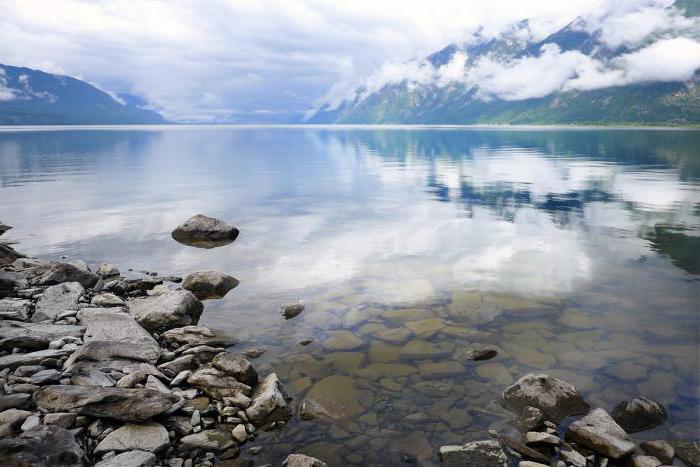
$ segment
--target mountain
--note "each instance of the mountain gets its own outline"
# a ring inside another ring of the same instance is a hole
[[[667,30],[632,46],[604,40],[601,29],[592,28],[580,17],[541,41],[528,40],[532,35],[528,20],[520,21],[497,37],[482,37],[478,34],[468,44],[452,44],[429,56],[412,68],[407,66],[406,78],[400,81],[395,79],[381,86],[376,85],[377,78],[366,80],[375,87],[359,86],[352,97],[347,97],[338,105],[325,104],[307,120],[314,123],[480,124],[656,124],[675,125],[700,124],[700,71],[696,69],[689,78],[675,80],[637,77],[640,69],[648,73],[649,67],[638,58],[650,57],[656,41],[668,40],[671,36]],[[538,76],[545,82],[552,76],[556,79],[559,66],[570,66],[569,75],[563,77],[559,88],[538,92],[539,81],[523,79],[523,85],[518,88],[519,74]],[[698,12],[693,0],[676,2],[672,14],[696,20]],[[595,84],[564,86],[565,81],[576,83],[577,73],[583,74],[582,79],[610,80],[610,86]],[[625,78],[619,68],[629,62],[638,67]],[[695,40],[700,34],[696,21],[689,35]],[[457,78],[451,69],[456,65],[464,69]]]
[[[51,74],[27,68],[4,65],[0,64],[0,125],[87,124],[153,124],[166,123],[165,119],[155,111],[147,109],[145,100],[137,96],[127,95],[113,96],[83,81],[71,77]]]

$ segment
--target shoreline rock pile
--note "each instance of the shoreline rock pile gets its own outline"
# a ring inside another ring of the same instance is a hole
[[[27,258],[5,245],[0,260],[0,457],[3,465],[40,465],[120,467],[158,465],[177,467],[224,465],[250,465],[253,461],[239,458],[241,445],[256,438],[257,431],[281,429],[292,416],[289,394],[274,373],[261,378],[249,360],[226,350],[237,342],[231,333],[197,325],[204,308],[200,298],[221,297],[238,284],[236,278],[215,272],[196,273],[188,277],[182,290],[164,282],[179,280],[171,277],[123,277],[115,266],[102,263],[94,273],[83,261],[63,262]],[[286,465],[326,465],[315,459],[295,454],[286,461]]]

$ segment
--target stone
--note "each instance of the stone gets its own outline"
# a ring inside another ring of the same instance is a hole
[[[18,288],[23,287],[27,285],[26,281],[17,273],[0,269],[0,298],[4,298],[12,295],[15,289]],[[18,258],[9,258],[9,262],[13,261]],[[0,265],[4,264],[0,256]]]
[[[239,230],[235,227],[215,218],[208,217],[202,214],[197,214],[175,228],[172,232],[172,238],[181,243],[192,246],[204,248],[211,248],[224,245],[233,242],[239,234]]]
[[[544,417],[544,413],[539,409],[531,406],[527,406],[523,408],[516,421],[516,424],[521,431],[530,431],[540,427],[545,420]]]
[[[183,447],[192,449],[199,448],[208,451],[215,451],[219,452],[233,447],[235,444],[231,434],[228,430],[220,429],[211,429],[188,435],[181,438],[180,442]]]
[[[374,332],[372,335],[377,338],[391,343],[398,344],[404,343],[413,333],[410,330],[403,327],[398,328],[384,328]]]
[[[448,343],[433,344],[421,339],[413,339],[400,348],[400,354],[402,358],[413,360],[427,359],[444,357],[451,354],[454,346]]]
[[[662,425],[667,420],[667,411],[660,403],[644,396],[640,396],[630,401],[623,401],[613,408],[611,414],[614,420],[628,433],[634,433]]]
[[[249,395],[251,391],[251,387],[240,382],[235,378],[215,368],[207,367],[202,367],[197,370],[188,378],[187,382],[191,385],[201,390],[214,399],[221,399],[224,397],[233,397],[240,393],[245,395]]]
[[[84,452],[76,442],[72,432],[58,426],[44,425],[39,425],[15,438],[8,438],[0,440],[0,458],[5,466],[49,466],[72,467],[82,467],[90,465]]]
[[[549,456],[538,451],[528,446],[521,441],[511,436],[504,436],[503,440],[508,447],[524,456],[524,457],[540,462],[549,462]],[[583,467],[586,467],[584,458],[584,463]]]
[[[245,443],[248,437],[247,431],[246,430],[245,425],[241,424],[237,424],[232,431],[232,435],[235,440],[240,444],[241,444]]]
[[[482,378],[502,385],[509,384],[513,379],[513,377],[509,370],[500,362],[490,362],[488,363],[478,365],[475,369],[475,373]]]
[[[519,466],[520,467],[549,467],[549,464],[544,464],[536,462],[528,461],[522,461],[518,464]]]
[[[136,450],[134,451],[128,451],[102,460],[94,465],[96,467],[149,467],[155,465],[157,462],[157,456],[150,452]]]
[[[281,313],[286,319],[290,319],[295,317],[299,315],[305,309],[305,305],[301,303],[297,303],[295,304],[287,305],[282,307]]]
[[[0,300],[0,320],[17,320],[24,321],[28,319],[29,308],[31,301],[26,299],[14,298],[4,298]]]
[[[442,319],[438,318],[431,318],[427,319],[407,322],[405,326],[413,332],[417,336],[426,338],[430,337],[439,332],[446,326]]]
[[[54,321],[59,314],[67,310],[74,309],[78,305],[78,300],[85,291],[82,285],[77,282],[68,282],[52,286],[46,289],[39,299],[35,307],[35,311],[31,319],[33,322],[50,321]]]
[[[105,417],[128,422],[140,422],[165,412],[180,400],[178,396],[147,389],[136,389],[56,385],[43,387],[32,396],[38,406],[50,412],[61,412],[68,411],[83,415],[90,415],[96,417]]]
[[[599,408],[592,411],[582,418],[576,421],[571,424],[567,433],[567,438],[582,446],[584,446],[607,457],[617,460],[630,454],[635,451],[635,445],[627,434],[604,409]]]
[[[459,362],[447,360],[448,361],[430,362],[422,362],[418,364],[418,369],[421,374],[427,376],[443,376],[464,374],[466,370],[464,366]]]
[[[256,347],[254,348],[248,349],[243,351],[242,354],[246,357],[250,359],[254,359],[259,357],[265,353],[266,349],[261,347]]]
[[[59,381],[63,376],[62,372],[55,369],[46,369],[37,372],[33,374],[30,378],[31,384],[40,385],[53,382],[54,383]]]
[[[73,413],[62,413],[49,413],[45,415],[43,421],[45,425],[54,425],[59,426],[63,428],[70,428],[75,422],[77,414]]]
[[[329,333],[329,337],[322,343],[323,347],[332,351],[352,351],[364,345],[364,341],[354,334],[348,331],[343,330],[339,331],[336,331]]]
[[[540,409],[548,419],[558,423],[568,416],[584,413],[589,409],[589,405],[584,401],[581,395],[574,386],[567,382],[555,377],[543,374],[535,374],[531,373],[521,378],[505,390],[502,397],[506,407],[518,415],[522,413],[523,409],[528,406]]]
[[[219,370],[235,378],[240,382],[252,387],[258,383],[258,376],[256,371],[250,361],[242,357],[226,352],[222,352],[217,354],[212,361],[212,365]]]
[[[406,376],[417,373],[417,368],[411,365],[396,363],[373,363],[363,368],[358,369],[356,373],[364,378],[377,379],[387,376],[392,377],[399,377]]]
[[[566,462],[566,466],[577,467],[587,467],[587,459],[582,454],[577,451],[573,449],[571,445],[565,443],[560,447],[559,454],[561,459]]]
[[[147,382],[145,383],[144,388],[169,393],[171,392],[169,388],[156,377],[150,374],[147,378]]]
[[[203,305],[194,295],[187,291],[181,290],[175,290],[159,295],[135,299],[129,302],[129,309],[136,321],[149,331],[163,332],[172,329],[197,323],[203,310]]]
[[[0,425],[9,425],[15,427],[21,425],[26,419],[32,415],[32,412],[29,411],[12,408],[7,410],[0,412]]]
[[[472,346],[470,347],[462,348],[455,352],[455,359],[462,361],[479,361],[491,359],[497,355],[497,350],[491,347],[477,346]]]
[[[13,263],[13,267],[21,276],[25,278],[30,285],[37,286],[52,285],[75,282],[79,283],[83,288],[91,288],[98,282],[99,276],[89,271],[85,271],[73,265],[66,263],[50,261],[33,260],[19,259]]]
[[[39,416],[33,414],[28,417],[24,422],[21,427],[21,430],[24,432],[28,431],[40,425],[41,421]]]
[[[30,394],[22,393],[14,393],[10,394],[0,395],[0,411],[2,411],[13,408],[17,408],[25,406],[29,400],[31,396]]]
[[[196,272],[187,276],[182,284],[182,288],[189,291],[201,300],[217,298],[223,298],[227,293],[238,285],[239,281],[235,278],[229,275],[220,272],[212,271],[207,271],[203,272]]]
[[[97,307],[124,307],[126,304],[122,299],[115,295],[111,293],[103,293],[93,297],[90,303]]]
[[[560,446],[561,440],[557,436],[544,432],[529,431],[523,434],[523,443],[527,445],[537,445]]]
[[[41,364],[39,363],[48,358],[60,358],[71,354],[75,351],[72,349],[49,349],[21,354],[12,354],[0,357],[0,369],[7,368],[15,368],[20,366]]]
[[[169,438],[168,433],[164,426],[158,423],[150,422],[149,423],[139,424],[128,423],[113,431],[106,436],[97,446],[94,451],[94,455],[99,456],[106,452],[113,451],[119,452],[137,450],[155,453],[162,451],[169,446]]]
[[[114,277],[115,276],[119,276],[120,272],[117,267],[111,264],[107,263],[101,263],[97,270],[96,274],[104,278]]]
[[[327,467],[326,463],[314,457],[309,456],[301,454],[289,454],[282,464],[283,467]]]
[[[203,345],[229,347],[237,343],[237,339],[230,332],[212,329],[204,326],[184,326],[166,331],[161,336],[167,343],[173,346],[180,346],[185,345],[196,346]]]
[[[671,464],[675,455],[675,450],[666,440],[650,440],[648,441],[642,441],[641,444],[642,449],[648,454],[657,458],[664,464]]]
[[[679,440],[675,440],[672,444],[675,451],[675,455],[685,463],[689,467],[700,467],[700,445],[697,441]]]
[[[0,323],[0,334],[3,338],[0,343],[12,338],[26,338],[37,341],[46,341],[46,347],[50,341],[68,336],[77,337],[82,337],[85,328],[82,326],[68,325],[24,322],[7,320],[2,320]]]
[[[656,458],[652,456],[632,456],[630,460],[631,467],[657,467],[662,466],[662,463]]]
[[[250,406],[244,411],[249,420],[257,425],[261,425],[267,423],[275,421],[286,421],[291,418],[292,412],[287,403],[290,399],[282,384],[275,373],[271,373],[260,383],[255,387],[251,396],[252,401]]]
[[[441,446],[439,450],[439,455],[442,462],[445,466],[464,467],[508,467],[508,458],[501,447],[499,442],[495,440],[485,440],[472,442],[459,446]]]
[[[309,412],[316,416],[323,416],[337,420],[352,417],[360,414],[363,410],[358,401],[358,392],[352,379],[347,376],[333,375],[325,378],[317,382],[307,391],[305,400],[307,401]]]

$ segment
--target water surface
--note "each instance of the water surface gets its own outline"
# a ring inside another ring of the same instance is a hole
[[[264,347],[267,352],[255,362],[260,372],[276,371],[299,402],[311,388],[338,387],[344,418],[330,422],[293,420],[283,431],[263,434],[265,447],[257,461],[279,462],[291,449],[316,455],[333,464],[371,465],[414,461],[430,466],[438,446],[485,438],[488,428],[508,432],[510,416],[496,402],[504,387],[526,373],[535,371],[558,375],[574,383],[592,404],[609,410],[620,401],[643,394],[663,402],[669,410],[669,423],[634,438],[698,438],[699,413],[700,131],[639,129],[312,128],[258,127],[121,128],[0,131],[0,220],[16,227],[8,235],[23,250],[35,256],[81,258],[94,265],[106,260],[122,268],[185,275],[193,271],[215,269],[235,275],[242,283],[223,300],[207,301],[203,324],[235,330],[243,341],[236,349]],[[187,247],[170,239],[170,230],[197,212],[233,222],[242,235],[230,246],[208,250]],[[486,362],[465,362],[463,349],[476,343],[496,346],[499,356]],[[299,300],[307,305],[302,315],[285,322],[278,306]],[[314,341],[304,348],[298,342],[309,337]]]

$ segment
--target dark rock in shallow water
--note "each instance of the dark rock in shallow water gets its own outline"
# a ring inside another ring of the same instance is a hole
[[[507,408],[519,415],[528,406],[540,409],[548,419],[558,423],[568,416],[584,413],[589,409],[589,405],[584,401],[581,395],[574,386],[567,382],[555,377],[543,374],[527,374],[505,390],[502,397]]]
[[[35,393],[33,399],[38,406],[51,412],[71,412],[98,417],[106,417],[128,422],[141,422],[167,411],[171,406],[179,401],[179,397],[174,395],[148,389],[135,389],[55,385],[44,387]]]
[[[203,305],[194,295],[187,291],[181,290],[175,290],[163,294],[135,299],[129,302],[129,310],[139,324],[150,331],[162,332],[167,330],[197,323],[203,310]]]
[[[442,446],[439,450],[439,455],[443,465],[458,467],[508,467],[508,458],[501,447],[500,442],[493,440],[471,442],[460,446]]]
[[[71,431],[57,426],[40,425],[24,433],[19,437],[0,440],[0,458],[3,465],[27,467],[32,466],[81,467],[89,464],[84,452],[76,442]]]
[[[636,447],[627,434],[604,409],[599,408],[592,411],[587,415],[571,424],[567,433],[567,438],[582,446],[586,447],[605,456],[616,460],[624,457],[634,452]]]
[[[172,233],[172,238],[181,243],[191,246],[203,248],[212,248],[225,245],[234,241],[237,237],[239,233],[237,228],[217,219],[208,217],[201,214],[197,214],[176,228]]]
[[[182,285],[183,288],[191,292],[200,300],[224,297],[229,291],[237,286],[240,282],[235,278],[226,274],[214,271],[206,271],[204,272],[196,272],[191,274],[186,277]]]
[[[620,403],[612,410],[611,414],[614,420],[628,433],[634,433],[642,431],[662,425],[667,420],[667,411],[661,404],[647,397],[641,396],[629,401],[624,401]]]
[[[282,307],[282,314],[286,319],[290,319],[295,317],[301,313],[305,309],[305,305],[300,303],[288,305]]]

